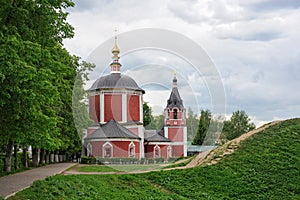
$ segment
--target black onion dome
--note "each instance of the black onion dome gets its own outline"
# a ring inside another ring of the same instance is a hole
[[[131,77],[117,73],[115,73],[101,77],[94,82],[94,83],[89,90],[90,91],[101,89],[128,89],[137,91],[141,91],[144,95],[145,91],[139,87],[135,81]]]

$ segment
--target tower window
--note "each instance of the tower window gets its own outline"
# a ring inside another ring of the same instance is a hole
[[[173,113],[174,117],[174,119],[177,119],[177,109],[174,109]]]

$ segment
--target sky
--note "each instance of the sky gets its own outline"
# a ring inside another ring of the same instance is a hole
[[[226,98],[221,100],[225,107],[224,114],[228,118],[232,112],[243,109],[257,126],[273,120],[300,117],[300,94],[299,90],[300,82],[300,0],[294,0],[203,0],[157,0],[147,1],[129,0],[125,1],[117,0],[74,0],[76,6],[67,10],[69,12],[68,21],[75,29],[75,38],[65,40],[64,45],[69,52],[97,65],[97,70],[91,73],[91,81],[87,83],[87,87],[97,78],[101,75],[109,73],[107,69],[111,60],[111,50],[113,46],[114,32],[116,26],[118,30],[118,42],[121,54],[122,73],[131,76],[146,92],[144,98],[152,107],[154,114],[162,113],[171,89],[175,69],[178,82],[178,88],[186,108],[191,107],[196,113],[203,109],[215,110],[214,100],[220,94],[224,94]],[[151,34],[158,30],[166,30],[162,33],[170,33],[170,37],[157,35],[162,43],[166,43],[171,48],[177,45],[184,47],[184,51],[179,55],[160,48],[143,48],[133,51],[129,48],[144,42],[151,42],[156,34],[140,37],[141,30],[149,30]],[[218,83],[222,83],[222,91],[211,86],[208,77],[213,75],[205,73],[205,68],[201,68],[188,59],[199,53],[198,59],[204,65],[209,61],[211,70],[217,77]]]

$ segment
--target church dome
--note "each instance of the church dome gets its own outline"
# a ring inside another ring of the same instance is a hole
[[[112,74],[105,76],[101,77],[94,82],[94,83],[89,90],[89,91],[107,89],[125,89],[137,91],[141,91],[144,95],[145,91],[144,90],[140,88],[134,80],[130,77],[125,75],[121,75],[120,73],[112,73]]]

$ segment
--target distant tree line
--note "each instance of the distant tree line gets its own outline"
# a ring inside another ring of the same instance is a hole
[[[201,110],[200,118],[198,124],[197,132],[193,140],[192,144],[197,145],[202,145],[206,137],[207,133],[210,127],[211,128],[213,133],[217,131],[217,126],[219,126],[223,123],[223,128],[218,141],[215,141],[219,144],[221,144],[229,140],[231,140],[238,137],[243,134],[255,129],[255,127],[254,123],[250,122],[251,120],[245,111],[240,110],[233,112],[231,117],[230,120],[227,120],[223,121],[219,119],[213,119],[212,117],[212,113],[208,110]],[[187,123],[189,123],[188,120]]]
[[[12,155],[15,155],[15,162],[18,163],[16,155],[18,150],[23,149],[23,165],[27,168],[27,150],[30,145],[32,149],[32,166],[50,162],[50,154],[57,154],[64,155],[68,152],[73,153],[81,150],[81,138],[77,133],[73,118],[73,112],[83,113],[81,120],[82,128],[89,123],[86,104],[82,100],[86,95],[83,89],[83,81],[87,76],[86,71],[95,66],[85,62],[81,62],[79,57],[73,56],[64,48],[62,43],[64,39],[73,37],[74,33],[73,28],[66,20],[67,16],[65,9],[75,4],[68,0],[49,1],[21,0],[14,0],[1,3],[0,22],[0,139],[1,152],[5,154],[4,165],[4,171],[10,172],[12,164]],[[79,74],[79,81],[75,82],[75,76]],[[73,99],[73,86],[77,92]],[[18,164],[13,167],[18,168]]]
[[[205,139],[211,144],[217,142],[217,144],[221,144],[227,141],[238,137],[244,133],[248,132],[255,129],[255,125],[251,121],[250,117],[246,113],[245,111],[239,110],[233,112],[230,119],[224,121],[218,118],[213,118],[210,110],[201,110],[199,119],[196,115],[191,108],[188,108],[186,123],[188,135],[188,141],[192,141],[192,145],[202,145]],[[153,116],[151,108],[146,101],[144,104],[144,125],[146,129],[151,130],[149,129],[159,130],[163,128],[164,124],[164,115]],[[210,127],[210,134],[206,139],[206,137]],[[223,131],[220,133],[216,133],[220,130]],[[216,142],[215,138],[219,138]]]

